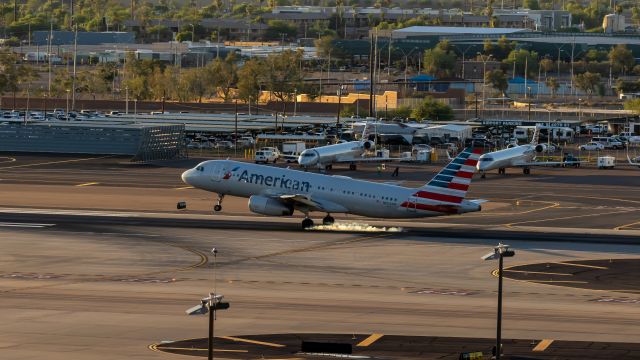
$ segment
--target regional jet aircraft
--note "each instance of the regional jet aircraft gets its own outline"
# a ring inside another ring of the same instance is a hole
[[[316,166],[321,169],[331,169],[333,163],[349,163],[349,170],[356,170],[356,162],[379,162],[393,160],[399,160],[390,158],[378,157],[366,157],[364,156],[368,151],[373,149],[375,143],[368,139],[372,125],[367,123],[364,127],[361,139],[358,141],[352,141],[335,144],[304,150],[300,155],[297,162],[306,169],[310,167]]]
[[[481,200],[464,200],[482,150],[468,148],[463,151],[425,185],[416,189],[389,184],[358,180],[343,176],[334,176],[246,163],[229,160],[212,160],[203,162],[182,174],[182,180],[189,185],[219,194],[214,210],[221,211],[223,196],[228,195],[249,198],[248,208],[255,213],[273,216],[291,216],[296,209],[306,215],[301,227],[308,228],[314,225],[308,214],[314,211],[327,213],[322,222],[327,225],[335,222],[330,213],[349,213],[362,216],[384,218],[417,218],[459,214],[481,210]]]
[[[572,165],[577,163],[577,161],[555,162],[548,161],[540,162],[535,161],[537,154],[547,151],[547,145],[543,143],[538,143],[538,139],[539,129],[536,128],[531,143],[517,146],[512,146],[505,149],[487,153],[481,156],[477,164],[477,170],[481,172],[481,177],[484,178],[487,171],[498,169],[498,174],[506,174],[506,168],[521,167],[525,175],[530,174],[530,167],[535,166]]]

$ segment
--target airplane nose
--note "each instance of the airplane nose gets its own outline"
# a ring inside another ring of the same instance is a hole
[[[192,171],[192,169],[190,169],[188,170],[183,172],[181,176],[182,181],[187,184],[190,185],[192,184],[189,181],[191,177]]]

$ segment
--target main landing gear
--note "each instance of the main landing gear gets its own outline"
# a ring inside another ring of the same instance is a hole
[[[218,198],[217,199],[216,204],[214,207],[214,212],[218,212],[222,210],[222,203],[224,198],[224,194],[218,194]]]
[[[528,167],[524,167],[523,170],[523,174],[528,175],[530,174],[530,170],[532,170]]]
[[[322,223],[323,221],[323,225],[330,225],[334,224],[335,220],[330,214],[328,214],[323,218]]]
[[[302,222],[302,227],[303,229],[307,229],[313,227],[314,225],[314,224],[313,220],[307,217],[305,217],[305,218]]]
[[[506,168],[499,168],[498,171],[499,174],[502,175],[506,175]]]
[[[305,218],[302,222],[302,229],[306,229],[310,228],[314,226],[314,222],[310,217],[309,219],[308,214],[305,214]],[[331,225],[335,223],[335,219],[329,214],[327,214],[322,220],[322,224],[325,225]]]

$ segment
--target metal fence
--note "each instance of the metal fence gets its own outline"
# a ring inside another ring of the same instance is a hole
[[[185,132],[184,125],[103,124],[90,123],[92,124],[61,122],[63,121],[26,123],[14,121],[0,123],[0,152],[23,152],[81,154],[126,155],[132,156],[132,161],[147,161],[172,159],[186,156]]]

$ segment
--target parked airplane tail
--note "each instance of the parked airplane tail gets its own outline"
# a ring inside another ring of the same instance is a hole
[[[534,131],[531,142],[529,143],[532,145],[537,145],[539,140],[540,130],[536,125]]]
[[[479,158],[482,153],[482,149],[478,148],[468,147],[458,154],[454,159],[426,184],[420,188],[413,196],[429,199],[446,203],[459,204],[464,200],[472,179]]]

